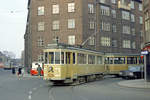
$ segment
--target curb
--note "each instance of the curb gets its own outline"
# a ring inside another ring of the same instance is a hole
[[[131,88],[135,88],[146,89],[150,89],[150,82],[146,82],[145,80],[127,80],[129,81],[124,81],[118,82],[118,85],[121,86]]]

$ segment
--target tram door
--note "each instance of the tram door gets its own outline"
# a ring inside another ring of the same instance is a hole
[[[67,77],[71,77],[73,73],[73,65],[75,62],[75,53],[70,52],[66,52],[66,60],[67,70],[66,68],[67,74],[66,72],[67,76]]]

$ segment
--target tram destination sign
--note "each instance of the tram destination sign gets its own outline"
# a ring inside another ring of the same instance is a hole
[[[148,51],[142,51],[141,54],[143,55],[147,55],[148,53]]]

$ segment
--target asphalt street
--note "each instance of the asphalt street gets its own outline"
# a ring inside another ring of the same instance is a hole
[[[122,79],[118,78],[114,78],[108,77],[100,81],[93,82],[75,86],[52,86],[49,82],[45,81],[44,82],[41,78],[35,77],[37,78],[29,77],[25,77],[20,80],[14,75],[11,74],[11,71],[7,71],[3,70],[0,69],[0,100],[150,100],[150,89],[142,89],[132,88],[122,87],[118,85],[118,82],[123,81]]]

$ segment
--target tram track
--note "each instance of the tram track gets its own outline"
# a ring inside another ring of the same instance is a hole
[[[55,100],[53,94],[53,90],[54,86],[50,85],[52,86],[48,89],[49,96],[49,100]]]
[[[48,95],[49,99],[47,100],[78,100],[76,99],[81,100],[89,100],[87,98],[83,96],[78,94],[76,91],[77,88],[78,90],[78,86],[81,86],[79,85],[74,86],[62,85],[56,85],[58,86],[54,85],[51,85],[48,90],[49,96]],[[86,84],[82,84],[82,86],[85,85],[86,87]],[[63,92],[60,91],[64,90],[63,91]]]

